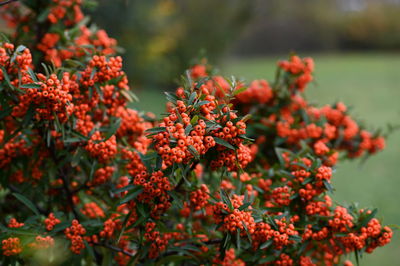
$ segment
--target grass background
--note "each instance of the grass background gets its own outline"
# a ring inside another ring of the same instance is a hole
[[[400,54],[364,54],[317,54],[312,56],[316,62],[315,81],[306,92],[307,99],[319,105],[330,104],[339,100],[344,102],[347,106],[352,107],[351,114],[358,120],[366,123],[370,130],[385,127],[388,123],[400,124]],[[341,203],[357,202],[363,207],[378,207],[377,217],[383,220],[384,224],[400,224],[399,192],[400,180],[399,176],[400,168],[400,131],[392,133],[387,141],[387,147],[383,152],[371,157],[363,164],[358,161],[340,163],[332,179],[336,191],[332,199]],[[246,80],[259,79],[273,80],[276,61],[285,57],[274,57],[247,59],[231,59],[226,61],[221,68],[223,74],[229,76],[233,75]],[[360,261],[360,265],[400,265],[399,253],[400,249],[399,233],[396,231],[392,243],[385,247],[377,249],[373,254],[364,256]],[[137,94],[141,101],[135,105],[142,109],[151,111],[157,114],[164,112],[164,101],[163,94],[154,90],[138,90]],[[354,257],[350,256],[350,260],[354,261]]]

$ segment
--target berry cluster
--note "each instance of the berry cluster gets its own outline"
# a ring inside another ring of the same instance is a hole
[[[46,219],[44,221],[46,228],[46,230],[50,231],[54,229],[54,226],[62,222],[57,218],[55,216],[53,213],[50,213]]]
[[[110,218],[111,219],[107,219],[104,223],[104,228],[99,234],[100,237],[111,238],[113,236],[114,232],[116,229],[117,223],[114,219]]]
[[[243,144],[243,140],[242,136],[246,133],[246,125],[243,121],[231,122],[239,119],[235,112],[227,106],[223,106],[220,110],[217,109],[218,103],[217,99],[210,93],[210,89],[203,84],[197,91],[194,91],[187,95],[182,88],[177,89],[175,102],[170,103],[169,114],[159,125],[162,130],[153,136],[156,149],[163,160],[164,169],[176,163],[182,163],[187,164],[192,161],[197,156],[203,156],[210,150],[217,150],[217,156],[211,163],[211,167],[214,169],[226,166],[229,171],[235,171],[238,165],[244,167],[252,160],[249,148]],[[201,115],[206,119],[198,119]],[[237,147],[236,151],[233,147]]]
[[[150,175],[144,170],[141,174],[137,175],[134,179],[134,184],[143,187],[143,192],[138,195],[137,200],[148,204],[152,202],[151,214],[154,218],[158,218],[162,214],[168,210],[171,205],[169,201],[170,196],[166,193],[173,189],[167,177],[160,171],[155,172]]]
[[[93,186],[97,186],[105,183],[108,181],[110,181],[113,174],[115,170],[115,168],[111,166],[105,166],[107,167],[97,169],[95,173],[94,172],[94,176],[93,180],[88,182],[87,184],[89,187]]]
[[[70,15],[67,9],[71,9],[73,18],[69,18],[64,22],[67,24],[73,23],[77,23],[83,19],[83,15],[80,8],[81,0],[53,0],[53,1],[55,5],[51,8],[50,12],[47,16],[47,18],[50,22],[54,24],[63,19],[68,15]],[[73,20],[70,23],[69,19]]]
[[[50,236],[43,237],[41,236],[37,236],[35,239],[35,241],[29,244],[29,247],[36,249],[47,249],[54,246],[54,239]]]
[[[243,205],[243,200],[244,196],[233,195],[231,202],[232,208],[231,210],[225,202],[218,202],[213,206],[214,218],[216,223],[222,225],[220,230],[227,231],[233,233],[240,229],[241,235],[246,235],[246,231],[252,234],[255,230],[256,224],[252,215],[251,211],[240,210],[239,208]]]
[[[149,258],[157,258],[159,254],[165,250],[169,241],[174,238],[178,238],[179,240],[180,233],[175,232],[171,233],[165,233],[163,234],[156,230],[156,224],[152,222],[148,222],[145,226],[145,232],[144,237],[147,239],[145,240],[151,243],[150,245]]]
[[[9,221],[8,226],[10,228],[17,228],[22,227],[26,224],[22,223],[19,223],[15,218],[11,218]]]
[[[238,102],[244,104],[248,104],[253,102],[257,103],[264,104],[268,103],[272,98],[273,100],[273,92],[269,85],[267,81],[263,80],[253,80],[249,85],[247,89],[240,93],[236,95],[236,98]]]
[[[90,154],[90,155],[95,158],[99,160],[98,161],[102,163],[106,163],[114,158],[117,152],[116,136],[114,135],[109,138],[110,139],[104,140],[102,137],[100,132],[96,131],[91,137],[87,144],[86,149]]]
[[[66,228],[64,232],[65,235],[71,242],[70,250],[74,253],[76,254],[80,254],[81,250],[85,248],[85,245],[83,241],[83,235],[87,234],[85,229],[77,220],[73,220],[72,223],[71,227]]]
[[[2,245],[3,255],[6,256],[13,256],[18,254],[22,252],[22,247],[20,239],[16,237],[12,237],[2,240]]]
[[[78,86],[74,81],[70,79],[70,73],[64,73],[61,81],[54,73],[48,78],[42,74],[38,74],[38,78],[42,81],[36,83],[36,85],[40,86],[40,89],[36,89],[30,88],[26,89],[26,93],[20,96],[20,103],[13,110],[13,116],[21,117],[25,115],[30,105],[33,104],[38,107],[35,108],[36,115],[35,115],[38,120],[53,120],[57,118],[62,123],[66,122],[68,118],[72,113],[74,109],[74,105],[71,103],[72,99],[72,96],[69,92],[71,87]]]
[[[127,79],[124,72],[122,70],[122,58],[118,56],[108,58],[104,56],[100,56],[94,55],[88,64],[84,71],[81,72],[80,84],[85,87],[93,87],[95,83],[103,83],[111,80],[112,79],[116,79],[119,80],[117,84],[119,88],[127,89]]]
[[[289,61],[284,60],[279,62],[278,65],[280,68],[294,76],[294,78],[289,85],[289,89],[293,89],[303,91],[309,82],[313,80],[312,72],[314,71],[314,63],[312,58],[306,58],[302,59],[295,55],[291,56]]]
[[[190,197],[190,201],[191,205],[196,211],[201,209],[205,207],[207,204],[210,197],[209,195],[210,191],[207,186],[208,185],[202,184],[199,189],[195,190],[196,191],[191,192]]]
[[[93,219],[98,218],[104,218],[105,216],[104,211],[94,202],[90,202],[85,204],[81,212],[86,216]]]

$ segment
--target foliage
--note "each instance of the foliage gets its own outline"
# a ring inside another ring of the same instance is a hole
[[[258,264],[294,265],[337,264],[351,251],[358,257],[390,242],[393,231],[374,217],[378,211],[334,204],[328,194],[333,192],[331,180],[337,159],[373,154],[384,148],[384,139],[378,134],[368,132],[350,117],[343,102],[319,108],[308,103],[301,95],[313,77],[313,60],[292,55],[288,61],[279,62],[275,82],[256,80],[249,84],[219,76],[204,62],[195,65],[185,73],[175,93],[166,93],[167,113],[158,121],[153,115],[128,108],[128,103],[135,99],[122,68],[122,59],[114,54],[116,42],[100,29],[86,27],[79,0],[48,1],[45,7],[28,1],[7,6],[5,17],[17,27],[12,42],[24,40],[29,48],[3,40],[0,49],[0,164],[1,220],[7,224],[0,226],[2,254],[0,258],[3,264],[26,263],[70,265],[88,263],[125,265],[130,264],[160,265],[170,263],[231,265]],[[43,33],[32,40],[34,29]],[[40,63],[52,61],[52,65]]]

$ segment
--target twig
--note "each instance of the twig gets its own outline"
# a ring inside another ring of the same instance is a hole
[[[214,239],[212,240],[206,241],[203,243],[207,245],[211,245],[220,244],[222,241],[222,239]]]
[[[61,178],[63,182],[63,187],[67,197],[68,203],[72,211],[75,218],[78,219],[79,217],[77,212],[75,209],[72,197],[74,196],[69,188],[68,184],[67,180],[68,181],[63,171],[60,171]]]
[[[211,240],[203,242],[203,244],[208,245],[216,245],[221,243],[222,241],[222,239],[214,239],[212,240]],[[171,251],[163,253],[161,257],[165,257],[178,254],[180,252],[178,251]],[[198,244],[194,244],[194,246],[200,247],[202,245]]]
[[[4,1],[0,3],[0,6],[6,5],[11,3],[14,2],[19,1],[17,0],[6,0],[8,1]]]
[[[60,167],[59,171],[58,169],[59,175],[60,175],[63,182],[63,189],[66,195],[69,207],[70,207],[76,220],[80,217],[75,209],[73,199],[73,194],[69,187],[69,179],[67,175],[66,176],[67,171],[66,171],[65,167]],[[60,161],[57,157],[55,150],[54,143],[51,143],[49,150],[52,158],[54,162],[57,166],[59,165]]]
[[[134,254],[130,253],[126,251],[125,250],[115,246],[113,246],[107,243],[94,243],[94,245],[106,247],[107,248],[117,252],[121,252],[126,255],[132,257],[136,254]]]

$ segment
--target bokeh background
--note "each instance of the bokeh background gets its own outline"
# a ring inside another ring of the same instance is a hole
[[[196,60],[204,56],[212,63],[218,66],[223,74],[236,76],[247,80],[263,78],[269,80],[273,78],[276,61],[287,57],[288,52],[294,51],[303,56],[313,56],[316,63],[315,81],[306,93],[309,100],[319,105],[329,104],[340,100],[353,107],[352,112],[355,117],[369,125],[385,129],[388,123],[400,125],[400,0],[197,0],[100,0],[97,10],[91,11],[91,16],[98,25],[106,29],[112,37],[116,38],[124,49],[123,56],[132,87],[141,100],[137,105],[143,109],[159,114],[164,111],[164,98],[161,91],[172,91],[183,70]],[[378,216],[387,224],[400,224],[399,190],[400,186],[400,134],[398,130],[389,136],[386,150],[364,162],[341,163],[338,167],[333,180],[336,190],[334,200],[348,203],[357,202],[362,206],[379,208]],[[392,244],[376,250],[374,254],[362,258],[360,265],[400,265],[400,248],[399,233],[396,231]]]

